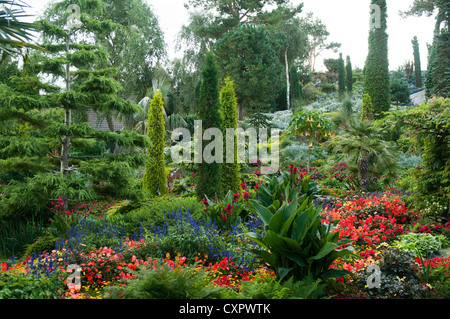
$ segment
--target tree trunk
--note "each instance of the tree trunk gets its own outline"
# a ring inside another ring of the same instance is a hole
[[[363,150],[363,154],[360,160],[359,167],[359,179],[360,187],[365,191],[367,190],[369,182],[369,165],[370,155],[368,151],[367,150]]]
[[[62,145],[61,148],[61,157],[60,161],[61,161],[60,169],[63,176],[67,176],[69,172],[68,170],[69,166],[69,151],[71,143],[71,136],[64,136],[64,138],[60,139]],[[71,111],[68,106],[64,106],[65,112],[65,118],[64,125],[67,127],[71,125]],[[65,72],[66,90],[67,92],[70,91],[70,67],[67,63]],[[63,207],[65,213],[68,209],[68,205],[67,196],[63,196],[64,202]],[[66,54],[69,55],[69,42],[70,40],[69,35],[66,40]]]
[[[286,72],[286,76],[287,94],[287,109],[290,110],[290,86],[289,69],[288,59],[287,52],[287,48],[285,51],[285,60]]]

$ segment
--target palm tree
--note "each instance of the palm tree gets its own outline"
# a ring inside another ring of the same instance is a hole
[[[32,36],[31,32],[40,29],[40,25],[37,23],[24,22],[18,21],[18,18],[30,17],[24,13],[24,7],[29,7],[28,5],[19,0],[0,0],[0,55],[1,53],[0,61],[0,65],[4,63],[9,57],[15,54],[20,53],[20,49],[24,47],[30,47],[36,49],[43,50],[43,48],[30,43]]]
[[[186,127],[187,124],[183,118],[179,114],[175,114],[170,102],[170,86],[164,84],[164,81],[156,79],[152,81],[152,88],[148,90],[147,94],[138,104],[140,108],[138,112],[132,115],[119,114],[118,118],[123,124],[125,129],[130,130],[134,130],[143,135],[147,134],[147,130],[148,112],[150,104],[150,101],[157,92],[161,91],[164,103],[164,117],[166,122],[165,124],[166,132],[168,133],[179,127]]]
[[[355,118],[351,118],[348,122],[344,129],[343,133],[332,138],[327,144],[337,156],[337,161],[346,161],[349,166],[353,166],[358,171],[360,187],[364,190],[368,190],[369,186],[376,186],[378,176],[384,173],[394,173],[397,167],[397,152],[395,143],[383,139],[381,129],[373,126],[371,120],[362,120]]]

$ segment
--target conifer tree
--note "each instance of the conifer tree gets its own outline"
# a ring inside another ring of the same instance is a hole
[[[414,69],[415,75],[415,85],[418,89],[422,87],[422,77],[421,64],[419,46],[418,40],[416,36],[415,35],[412,41],[414,57],[414,63],[415,71]]]
[[[373,118],[374,110],[372,100],[369,94],[365,93],[364,95],[363,93],[362,103],[362,107],[361,120],[368,120]]]
[[[105,197],[122,197],[132,198],[139,195],[134,183],[136,169],[144,163],[144,155],[133,150],[138,147],[145,147],[149,145],[148,139],[133,132],[116,133],[95,131],[87,122],[73,122],[73,112],[77,110],[85,111],[91,109],[98,112],[115,111],[135,113],[136,105],[117,96],[122,88],[114,79],[117,69],[97,67],[106,64],[107,54],[103,48],[84,42],[75,42],[79,31],[100,27],[103,23],[84,14],[79,24],[70,24],[65,28],[57,26],[48,20],[40,20],[43,32],[43,42],[40,46],[46,49],[45,53],[34,53],[24,63],[23,75],[15,77],[13,86],[1,85],[0,92],[0,120],[13,120],[32,126],[33,130],[31,136],[35,143],[33,152],[17,153],[24,165],[39,161],[41,168],[22,180],[10,182],[0,204],[6,213],[26,210],[36,213],[48,206],[51,200],[60,197],[65,199],[65,209],[69,200],[81,200]],[[89,151],[103,141],[119,145],[125,152],[116,155],[101,151],[93,155]],[[51,83],[43,83],[42,78],[49,78],[64,83],[63,87]],[[24,140],[16,140],[19,147],[24,144]],[[89,1],[89,5],[93,5],[96,1]],[[69,16],[70,12],[66,12],[66,20]],[[7,165],[8,158],[3,164]]]
[[[237,100],[235,94],[233,82],[230,78],[225,78],[225,85],[220,92],[220,97],[222,121],[223,130],[225,155],[224,162],[222,165],[222,184],[221,189],[225,195],[229,190],[233,193],[240,192],[240,183],[241,179],[240,172],[240,166],[237,160],[238,159],[237,152],[237,137],[233,134],[233,139],[231,140],[230,134],[228,137],[228,141],[232,141],[233,145],[233,149],[227,147],[227,129],[233,129],[233,133],[237,128]],[[227,156],[231,157],[231,151],[233,151],[233,162],[229,163],[227,160]]]
[[[339,95],[342,96],[344,95],[346,86],[346,76],[344,60],[343,61],[342,53],[340,53],[339,61],[338,66],[338,85]]]
[[[220,107],[219,92],[219,81],[218,70],[213,53],[209,51],[206,56],[205,61],[205,65],[202,72],[202,79],[199,96],[198,114],[202,124],[202,135],[209,128],[221,128],[221,120],[219,111]],[[196,175],[197,179],[197,192],[198,198],[204,198],[205,195],[211,198],[221,195],[220,184],[221,186],[221,163],[216,162],[208,163],[203,160],[198,165],[198,170]],[[216,152],[222,152],[222,150],[216,150]],[[202,155],[204,148],[202,144]]]
[[[388,34],[386,33],[387,27],[387,9],[386,0],[371,0],[371,4],[379,7],[380,16],[375,16],[375,21],[369,33],[369,50],[365,65],[364,89],[366,93],[370,95],[373,104],[375,117],[381,117],[383,112],[388,112],[391,104],[390,93],[390,80],[388,54]]]
[[[352,66],[350,58],[350,56],[347,56],[346,61],[346,82],[347,92],[351,93],[353,90],[353,73]]]
[[[146,170],[143,179],[143,188],[148,189],[153,196],[158,196],[168,194],[167,185],[167,179],[165,167],[164,153],[165,141],[164,143],[165,131],[165,127],[163,103],[161,91],[157,91],[150,103],[148,118],[148,135],[152,143],[152,144],[148,149],[148,154],[149,160],[146,166]]]

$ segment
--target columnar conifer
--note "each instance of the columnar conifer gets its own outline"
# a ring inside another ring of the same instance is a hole
[[[368,93],[372,99],[375,115],[376,118],[382,116],[382,112],[388,112],[391,104],[390,93],[390,79],[388,53],[388,34],[386,33],[387,27],[387,9],[386,0],[371,0],[371,5],[376,5],[379,10],[380,15],[377,16],[378,12],[376,9],[375,12],[372,16],[375,20],[369,32],[369,52],[366,60],[365,67],[364,87],[365,93]]]
[[[234,132],[237,127],[237,118],[238,114],[237,107],[237,100],[235,94],[233,81],[229,78],[225,78],[225,86],[221,89],[220,94],[221,109],[224,143],[225,154],[224,162],[222,165],[222,188],[223,193],[227,193],[229,191],[236,192],[240,192],[240,166],[237,160],[237,137],[233,134],[234,139],[231,139],[231,135],[227,133],[227,129],[233,129]],[[231,163],[227,161],[228,153],[233,154],[233,162]],[[227,139],[233,143],[234,146],[231,150],[231,147],[227,148]]]
[[[209,51],[206,56],[204,68],[202,72],[202,79],[200,91],[198,110],[198,114],[202,124],[202,135],[209,128],[221,128],[221,119],[219,111],[220,107],[219,94],[219,83],[218,70],[213,53]],[[196,175],[197,179],[197,196],[203,199],[205,195],[211,198],[221,195],[220,185],[221,175],[221,163],[214,162],[210,163],[206,163],[202,157],[202,161],[198,165],[198,170]],[[214,152],[223,151],[215,149]],[[204,148],[202,144],[202,155]]]
[[[148,149],[148,156],[149,160],[146,166],[146,169],[143,180],[143,188],[149,190],[153,196],[165,195],[168,192],[166,183],[167,179],[164,157],[164,148],[165,144],[164,140],[165,134],[165,125],[162,95],[161,91],[157,91],[150,103],[148,118],[148,135],[152,143],[152,144]]]

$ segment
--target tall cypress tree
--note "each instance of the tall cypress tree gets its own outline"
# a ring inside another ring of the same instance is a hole
[[[434,32],[433,42],[429,49],[427,74],[425,84],[427,97],[435,96],[450,97],[450,26],[450,2],[443,0],[436,0],[435,5],[439,10],[436,18],[436,22]]]
[[[206,55],[204,68],[202,72],[202,80],[200,89],[200,93],[198,109],[198,114],[202,124],[202,135],[209,128],[221,128],[221,119],[219,111],[220,107],[219,92],[219,78],[217,65],[213,54],[210,50]],[[221,163],[214,162],[210,163],[206,163],[203,159],[198,165],[197,176],[197,196],[203,199],[205,195],[211,198],[222,195],[220,187],[221,183]],[[216,153],[218,151],[222,152],[222,150],[215,149]],[[202,145],[202,155],[204,148]]]
[[[353,90],[353,75],[352,66],[350,58],[350,56],[347,56],[346,59],[346,82],[347,92],[351,93]]]
[[[381,117],[383,112],[389,111],[391,103],[390,94],[390,76],[389,71],[388,48],[387,19],[387,9],[386,0],[371,0],[371,4],[379,7],[380,16],[375,16],[376,24],[375,22],[369,33],[369,50],[365,65],[364,91],[371,96],[375,113],[375,117]]]
[[[346,86],[346,77],[345,66],[342,54],[341,52],[339,57],[338,64],[338,85],[339,95],[342,96],[344,95]]]
[[[149,160],[146,166],[146,170],[143,179],[143,188],[149,190],[153,196],[158,196],[167,194],[168,192],[166,183],[167,179],[165,168],[164,151],[165,144],[164,140],[165,134],[165,125],[163,103],[161,91],[158,91],[151,100],[148,115],[148,135],[152,143],[152,144],[148,149],[148,154]]]
[[[419,45],[418,40],[416,36],[415,35],[412,41],[414,57],[415,75],[415,86],[418,88],[422,87],[421,63],[420,56]]]
[[[228,156],[229,152],[233,151],[233,163],[228,163],[226,156],[222,165],[222,178],[221,182],[222,184],[221,188],[224,194],[231,190],[234,193],[240,191],[240,182],[241,178],[240,173],[240,165],[237,161],[237,138],[233,133],[233,149],[227,147],[227,138],[229,142],[231,139],[230,135],[227,136],[227,129],[231,129],[236,130],[237,126],[237,118],[238,114],[237,107],[237,100],[234,89],[234,85],[231,79],[227,77],[225,80],[225,85],[220,92],[220,97],[222,121],[224,140],[224,147],[225,151],[224,154]]]

